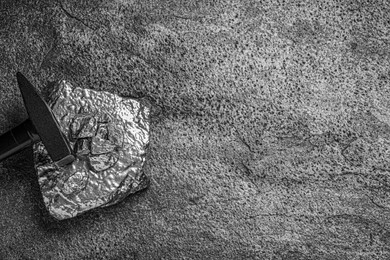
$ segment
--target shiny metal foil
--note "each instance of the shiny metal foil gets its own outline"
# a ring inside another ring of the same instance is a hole
[[[75,87],[65,81],[57,83],[50,96],[49,105],[59,123],[61,130],[68,140],[73,148],[76,159],[73,163],[63,167],[58,167],[51,159],[42,142],[34,143],[34,161],[44,202],[51,215],[58,219],[70,218],[96,207],[103,207],[115,204],[129,195],[147,187],[149,182],[142,170],[145,160],[149,139],[149,115],[150,109],[148,105],[133,99],[120,97],[114,94]]]

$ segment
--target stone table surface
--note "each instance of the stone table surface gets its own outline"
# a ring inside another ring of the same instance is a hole
[[[390,259],[390,2],[385,0],[369,1],[338,1],[334,0],[282,1],[228,0],[224,1],[112,0],[57,0],[0,0],[0,134],[24,121],[26,115],[16,83],[15,72],[22,71],[45,96],[50,90],[48,83],[64,78],[76,86],[115,93],[121,96],[147,98],[152,104],[150,154],[145,169],[151,184],[148,189],[128,198],[118,205],[93,211],[67,221],[55,221],[45,211],[34,170],[30,148],[0,164],[0,259]]]

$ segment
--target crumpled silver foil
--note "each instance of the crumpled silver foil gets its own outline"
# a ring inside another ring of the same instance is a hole
[[[149,182],[142,170],[144,164],[149,141],[149,115],[150,109],[148,105],[133,99],[120,97],[114,94],[79,88],[75,88],[65,81],[60,81],[55,86],[50,97],[49,105],[59,123],[61,130],[67,138],[73,148],[76,159],[73,163],[63,167],[57,167],[50,157],[42,142],[33,145],[35,167],[44,202],[51,215],[58,219],[64,219],[73,217],[81,213],[97,207],[103,207],[115,204],[129,195],[147,187]]]

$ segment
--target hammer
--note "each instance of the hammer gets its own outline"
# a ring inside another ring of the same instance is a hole
[[[0,136],[0,162],[12,155],[30,146],[35,142],[42,141],[50,156],[56,165],[62,167],[74,161],[72,150],[66,138],[61,131],[57,121],[46,102],[42,99],[33,86],[19,71],[16,75],[17,80],[29,118],[19,125]]]

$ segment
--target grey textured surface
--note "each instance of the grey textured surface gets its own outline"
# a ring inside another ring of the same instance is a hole
[[[151,187],[116,206],[98,210],[67,221],[55,222],[45,213],[34,172],[30,149],[4,162],[0,169],[0,259],[390,259],[390,202],[389,198],[390,156],[390,42],[390,3],[386,1],[172,1],[165,0],[37,1],[1,0],[0,5],[0,132],[5,131],[21,122],[25,116],[14,75],[20,69],[46,94],[46,82],[61,79],[69,80],[75,85],[135,97],[147,97],[154,105],[150,146],[151,154],[146,166],[146,173],[151,179]]]

